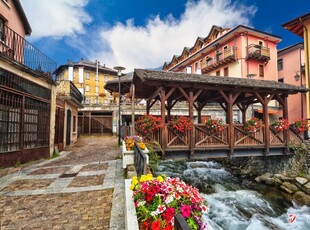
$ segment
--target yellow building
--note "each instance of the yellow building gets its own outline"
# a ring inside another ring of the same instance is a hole
[[[290,21],[283,24],[282,26],[286,29],[299,36],[303,38],[304,40],[304,44],[305,74],[306,88],[310,89],[309,88],[310,83],[309,83],[310,61],[310,12],[306,14],[298,17]],[[307,118],[310,118],[310,96],[309,91],[306,95],[306,102]]]
[[[105,104],[116,103],[117,96],[110,94],[104,87],[107,81],[112,79],[117,76],[117,71],[100,64],[99,62],[94,62],[82,60],[81,61],[75,62],[70,61],[66,64],[58,67],[56,72],[57,80],[68,80],[72,81],[82,94],[83,94],[84,98],[83,102],[85,106],[101,105]]]
[[[81,60],[77,62],[68,61],[67,64],[59,66],[56,71],[57,81],[67,80],[71,81],[82,94],[83,96],[83,104],[84,108],[79,109],[78,122],[78,126],[80,129],[80,133],[85,134],[112,134],[117,128],[112,125],[116,123],[118,98],[118,94],[110,94],[104,87],[107,81],[117,78],[117,71],[102,65],[98,61],[93,62],[91,61]]]

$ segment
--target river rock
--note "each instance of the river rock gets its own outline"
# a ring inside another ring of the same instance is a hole
[[[304,205],[310,206],[310,196],[301,191],[299,191],[295,193],[293,197],[299,204]]]
[[[281,180],[277,178],[273,178],[274,182],[275,185],[279,186],[284,182],[282,181]]]
[[[268,185],[274,185],[275,183],[275,179],[273,178],[266,178],[265,183]]]
[[[260,176],[255,178],[255,181],[259,183],[264,182],[266,182],[266,180],[271,178],[272,176],[272,174],[270,173],[265,173]]]
[[[280,174],[274,174],[274,177],[279,179],[284,182],[291,182],[295,179],[294,178],[288,177],[284,175]]]
[[[286,191],[287,193],[291,194],[299,190],[297,186],[289,182],[285,182],[280,186],[282,190]]]
[[[296,177],[295,180],[296,181],[301,185],[303,185],[307,183],[309,181],[305,178],[301,177]]]

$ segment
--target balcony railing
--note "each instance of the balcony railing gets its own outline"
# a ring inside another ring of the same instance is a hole
[[[16,61],[24,65],[33,70],[43,74],[49,78],[53,77],[53,72],[57,69],[57,65],[55,61],[51,59],[27,41],[21,36],[7,26],[4,26],[4,31],[0,37],[0,52],[6,55]]]
[[[67,80],[62,80],[57,82],[58,83],[56,89],[57,96],[69,98],[71,98],[77,102],[81,104],[83,100],[83,96],[81,93],[71,81]]]
[[[267,47],[261,46],[257,44],[251,44],[247,47],[248,53],[248,54],[247,58],[250,59],[258,60],[259,61],[266,62],[270,60],[270,49]]]
[[[235,61],[236,59],[236,50],[237,48],[233,46],[231,46],[229,47],[223,51],[218,52],[213,56],[215,57],[210,57],[210,58],[201,64],[202,73],[207,73],[212,71],[218,68],[219,67],[223,66]]]

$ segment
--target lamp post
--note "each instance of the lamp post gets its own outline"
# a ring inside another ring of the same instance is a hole
[[[121,113],[120,115],[121,111],[121,88],[120,79],[122,75],[121,71],[126,69],[125,68],[125,67],[120,66],[116,66],[113,68],[119,72],[117,73],[118,79],[118,84],[119,100],[118,117],[118,143],[120,146],[121,142]]]

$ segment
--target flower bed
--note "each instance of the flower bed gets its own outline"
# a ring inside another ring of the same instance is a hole
[[[208,211],[204,200],[200,195],[198,189],[188,185],[178,178],[170,178],[163,175],[155,178],[150,174],[146,175],[142,175],[140,179],[133,177],[130,189],[133,190],[133,196],[135,204],[137,217],[139,222],[140,229],[165,230],[169,230],[173,229],[174,223],[174,217],[175,213],[180,213],[185,219],[191,229],[207,229],[207,224],[201,221],[202,213]]]

